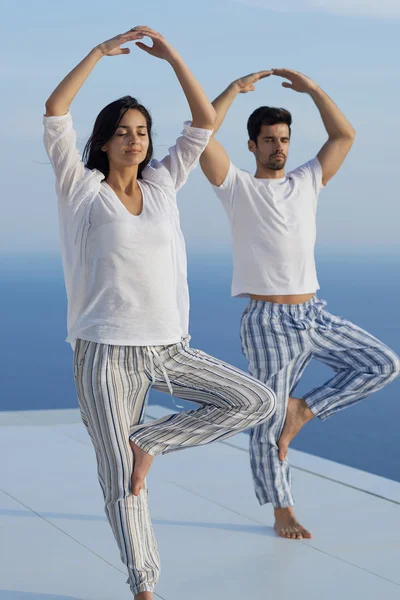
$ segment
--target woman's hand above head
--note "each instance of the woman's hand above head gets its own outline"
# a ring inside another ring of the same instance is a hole
[[[192,126],[197,128],[212,129],[216,115],[215,111],[200,85],[184,62],[180,55],[167,41],[161,33],[157,32],[146,26],[136,26],[133,31],[148,37],[152,40],[153,45],[149,46],[140,41],[135,43],[140,49],[157,58],[163,59],[169,63],[174,70],[187,99],[192,115]]]
[[[157,32],[146,26],[137,26],[131,31],[137,33],[144,37],[144,36],[149,37],[152,41],[154,45],[149,46],[141,42],[137,42],[136,45],[142,50],[153,56],[167,61],[171,63],[175,60],[180,58],[179,54],[167,41],[161,33]]]
[[[120,34],[98,45],[97,47],[101,52],[105,56],[114,56],[122,54],[129,54],[131,49],[127,48],[121,48],[121,45],[140,39],[144,37],[143,33],[136,29],[132,29],[122,34]]]
[[[46,102],[46,116],[58,116],[65,115],[76,95],[99,60],[104,56],[112,56],[131,53],[129,48],[121,48],[121,45],[143,38],[144,34],[140,31],[134,30],[129,31],[116,36],[100,44],[91,50],[89,54],[67,75],[52,93]]]

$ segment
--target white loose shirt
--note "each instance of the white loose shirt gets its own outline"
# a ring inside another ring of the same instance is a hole
[[[231,163],[227,176],[221,186],[212,186],[221,201],[230,221],[232,230],[233,268],[232,296],[247,297],[252,294],[261,295],[283,295],[313,293],[319,288],[316,272],[314,253],[316,237],[316,214],[318,195],[323,186],[322,181],[322,169],[319,160],[315,158],[279,179],[260,179],[249,173],[236,167]]]
[[[186,252],[176,200],[176,193],[184,184],[190,171],[194,169],[202,152],[206,146],[213,131],[191,127],[186,122],[182,135],[161,162],[154,160],[147,166],[138,182],[143,196],[143,209],[141,215],[133,216],[126,208],[98,170],[85,168],[76,147],[76,134],[73,128],[71,114],[62,116],[44,117],[44,143],[56,176],[60,229],[61,250],[68,303],[67,340],[74,347],[76,338],[114,345],[151,346],[177,343],[188,334],[189,306],[186,265]]]

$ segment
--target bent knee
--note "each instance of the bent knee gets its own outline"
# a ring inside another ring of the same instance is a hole
[[[393,379],[400,374],[400,358],[394,352],[390,350],[390,351],[386,353],[382,361],[379,366],[381,371],[382,375],[386,375]]]
[[[277,404],[277,400],[275,392],[271,389],[263,385],[262,395],[257,404],[256,410],[254,407],[251,411],[254,416],[255,422],[261,422],[271,417],[276,411]]]
[[[399,375],[400,373],[400,357],[393,353],[393,373],[396,373],[394,374]]]

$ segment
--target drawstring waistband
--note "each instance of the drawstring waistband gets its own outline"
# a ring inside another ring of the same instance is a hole
[[[162,361],[156,349],[152,346],[147,346],[146,349],[148,357],[150,362],[151,368],[151,372],[152,384],[156,382],[155,375],[154,361],[156,361],[161,370],[163,375],[174,404],[178,408],[184,408],[183,406],[176,403],[175,400],[173,390],[168,374]]]

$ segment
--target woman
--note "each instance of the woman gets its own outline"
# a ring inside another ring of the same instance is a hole
[[[137,600],[149,600],[159,575],[159,558],[147,506],[146,475],[154,456],[223,439],[269,419],[275,409],[275,397],[269,388],[237,369],[189,347],[186,255],[176,202],[176,193],[196,164],[212,133],[215,111],[197,82],[179,55],[160,34],[147,27],[137,27],[99,45],[59,84],[46,103],[45,145],[55,173],[59,210],[62,254],[68,301],[68,340],[74,348],[74,373],[82,418],[95,447],[99,480],[105,499],[105,510],[129,574],[128,583]],[[102,57],[130,53],[120,45],[145,36],[152,38],[152,47],[136,41],[138,47],[172,66],[186,96],[192,115],[192,124],[185,124],[183,134],[160,163],[152,159],[152,121],[147,109],[129,96],[111,103],[100,112],[84,153],[84,163],[75,147],[76,137],[68,107],[95,65]],[[151,387],[200,403],[198,410],[187,410],[147,424],[142,424],[148,392]]]

